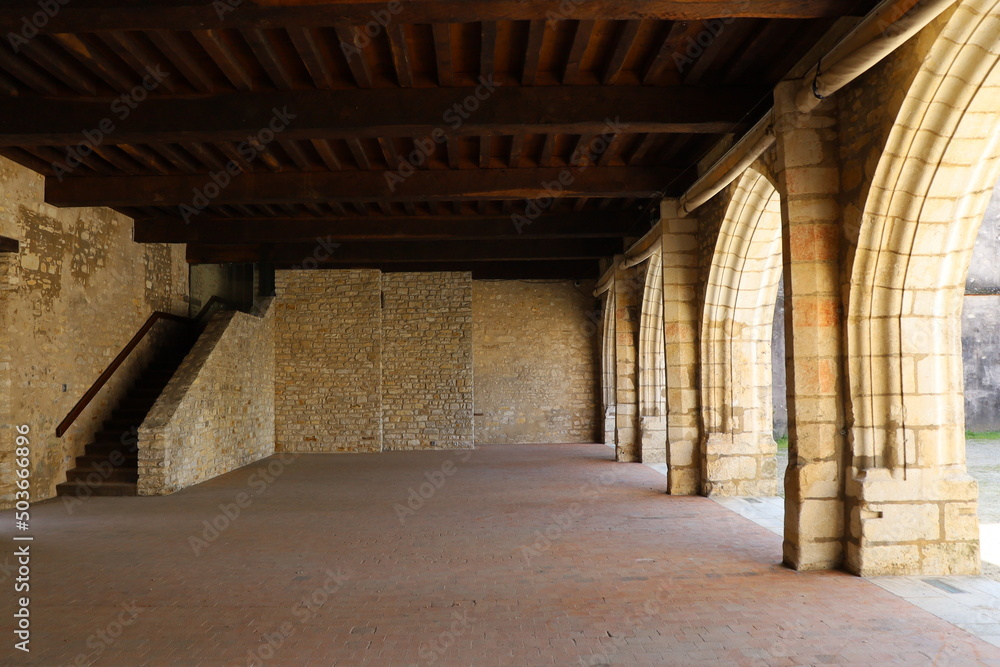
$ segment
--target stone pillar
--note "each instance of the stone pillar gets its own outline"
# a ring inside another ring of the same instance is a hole
[[[642,463],[657,464],[666,463],[666,438],[665,353],[662,311],[663,307],[663,290],[661,257],[657,251],[648,259],[640,317],[639,356],[638,366],[639,380],[639,420],[641,459]],[[661,242],[658,236],[652,243],[658,249]]]
[[[842,564],[844,525],[843,473],[845,438],[842,320],[840,273],[841,237],[839,143],[834,103],[829,100],[808,115],[799,113],[793,101],[799,82],[783,82],[775,89],[775,129],[777,138],[779,190],[783,193],[782,220],[785,303],[786,359],[789,424],[789,465],[785,475],[785,509],[784,562],[797,570],[834,569]]]
[[[617,372],[616,359],[616,319],[614,291],[613,285],[609,290],[604,293],[601,351],[602,396],[603,416],[603,443],[610,446],[615,446],[616,430],[616,376]]]
[[[638,329],[638,304],[641,293],[634,278],[635,269],[620,269],[623,258],[619,255],[614,257],[615,269],[614,283],[615,325],[615,394],[616,398],[615,415],[615,430],[616,460],[622,462],[638,462],[642,458],[638,439],[637,345]]]
[[[698,219],[681,217],[676,200],[665,200],[661,203],[662,247],[663,313],[667,371],[667,446],[668,492],[673,495],[697,495],[700,490],[700,457],[698,451],[701,436],[700,429],[698,329],[699,316],[698,309]]]

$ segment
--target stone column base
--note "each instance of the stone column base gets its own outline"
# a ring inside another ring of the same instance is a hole
[[[980,573],[979,529],[977,511],[978,484],[965,471],[909,470],[904,481],[902,471],[872,468],[853,480],[849,493],[857,499],[850,511],[850,535],[847,554],[847,566],[850,571],[863,576],[906,575],[965,575]]]
[[[641,416],[640,421],[640,437],[641,457],[642,463],[667,463],[667,433],[666,418],[662,416]]]
[[[706,445],[706,465],[703,491],[705,496],[773,496],[777,494],[776,466],[777,445],[770,435],[762,436],[758,434],[716,434],[708,434]]]
[[[604,413],[603,430],[604,435],[603,440],[604,444],[613,446],[615,444],[616,422],[616,411],[615,406],[605,407]]]

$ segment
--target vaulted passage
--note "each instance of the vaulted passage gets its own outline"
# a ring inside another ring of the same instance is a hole
[[[994,479],[970,432],[996,429],[1000,268],[1000,0],[402,0],[383,4],[345,0],[13,0],[0,11],[0,510],[36,547],[42,587],[0,603],[25,608],[39,664],[110,658],[116,664],[183,662],[434,664],[760,664],[805,663],[1000,664],[1000,605],[982,555],[998,561]],[[128,637],[90,647],[93,618],[135,600],[142,618]],[[334,592],[316,588],[337,564],[350,573]],[[941,623],[885,594],[886,589],[932,609]]]
[[[799,574],[778,566],[772,557],[780,538],[704,498],[663,499],[661,475],[642,466],[615,466],[611,452],[602,445],[485,446],[465,452],[276,456],[172,496],[124,504],[114,499],[94,498],[68,519],[59,502],[37,506],[37,576],[47,584],[35,597],[33,611],[39,649],[28,664],[51,665],[71,661],[103,619],[128,621],[121,641],[103,653],[116,664],[140,664],[151,655],[168,656],[173,663],[270,657],[265,664],[461,664],[490,665],[585,664],[729,665],[786,658],[805,665],[841,661],[864,664],[975,664],[996,654],[994,648],[864,580],[835,572]]]

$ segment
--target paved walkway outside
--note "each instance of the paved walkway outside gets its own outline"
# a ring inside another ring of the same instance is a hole
[[[166,498],[90,498],[69,515],[59,499],[32,507],[31,655],[14,655],[10,630],[14,601],[9,574],[0,602],[5,631],[0,663],[47,665],[101,663],[111,665],[685,665],[1000,665],[1000,650],[865,580],[839,573],[798,573],[779,567],[780,537],[706,498],[664,496],[662,475],[642,465],[611,463],[612,452],[602,445],[485,446],[475,451],[303,456],[285,466],[276,457]],[[4,512],[2,538],[11,545],[13,514]]]

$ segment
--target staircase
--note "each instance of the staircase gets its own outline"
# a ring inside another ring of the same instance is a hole
[[[86,446],[84,455],[76,457],[76,467],[67,472],[67,481],[57,485],[57,495],[83,498],[89,496],[137,496],[138,466],[137,450],[138,428],[192,346],[191,341],[161,352],[140,375],[91,443]]]

